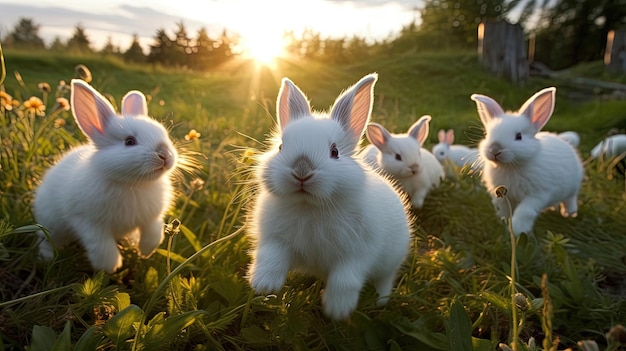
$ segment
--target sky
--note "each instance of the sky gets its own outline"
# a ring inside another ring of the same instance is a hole
[[[72,34],[77,24],[83,27],[94,48],[101,49],[108,37],[124,51],[129,47],[133,34],[138,35],[145,51],[159,28],[163,28],[171,35],[181,20],[191,38],[195,37],[199,29],[204,27],[212,38],[216,38],[225,29],[230,32],[235,32],[251,41],[272,36],[282,37],[284,30],[293,30],[297,35],[307,28],[321,34],[322,38],[334,38],[358,36],[371,42],[396,36],[401,28],[419,18],[416,8],[420,6],[421,0],[399,0],[395,1],[373,0],[171,0],[100,1],[94,0],[71,1],[59,0],[0,0],[0,39],[10,32],[21,18],[29,18],[40,26],[39,34],[48,45],[56,36],[66,41]]]

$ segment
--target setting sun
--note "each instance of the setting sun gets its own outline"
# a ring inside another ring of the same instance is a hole
[[[285,53],[285,43],[282,32],[277,31],[251,31],[242,35],[242,48],[246,56],[262,64],[271,64],[275,59],[284,55]]]

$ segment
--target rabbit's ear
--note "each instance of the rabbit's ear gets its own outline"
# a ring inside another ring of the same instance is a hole
[[[408,134],[419,142],[420,146],[424,143],[428,136],[429,132],[429,123],[432,117],[428,115],[424,115],[416,122],[409,128]]]
[[[123,97],[121,107],[121,111],[123,116],[131,116],[138,115],[147,116],[148,112],[147,103],[144,94],[138,91],[134,90],[129,92]]]
[[[109,101],[87,83],[82,80],[76,79],[71,80],[71,102],[72,112],[77,123],[84,134],[93,140],[97,139],[102,136],[107,125],[111,119],[116,117],[115,110]]]
[[[504,114],[504,112],[500,105],[496,101],[489,97],[484,95],[478,94],[472,94],[471,99],[476,102],[478,113],[483,124],[486,126],[491,119],[496,118]]]
[[[445,130],[441,129],[438,132],[438,142],[441,143],[445,142],[445,138],[446,134]]]
[[[541,130],[549,120],[553,112],[555,103],[555,94],[556,88],[550,87],[551,88],[546,88],[538,92],[527,100],[519,110],[520,114],[529,119],[537,132]]]
[[[277,121],[282,131],[288,123],[299,118],[310,115],[311,111],[309,103],[304,94],[296,85],[287,78],[283,78],[279,92],[277,102]]]
[[[353,136],[355,141],[358,141],[361,137],[369,119],[372,110],[373,102],[373,91],[374,85],[377,80],[377,74],[373,73],[364,77],[338,97],[334,103],[330,113],[331,118],[337,121]]]
[[[454,131],[453,129],[449,129],[446,133],[446,142],[450,145],[452,145],[454,142]]]
[[[377,123],[371,123],[367,125],[366,133],[366,137],[374,146],[380,150],[386,149],[388,141],[392,138],[391,134],[381,125]]]

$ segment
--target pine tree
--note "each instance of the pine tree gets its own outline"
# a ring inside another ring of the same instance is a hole
[[[45,47],[43,39],[38,34],[40,27],[40,25],[34,23],[32,19],[26,18],[21,18],[12,31],[7,36],[5,39],[5,44],[7,47],[11,47],[27,49],[40,49]]]
[[[112,37],[108,36],[104,46],[100,51],[100,54],[105,55],[118,55],[121,53],[120,52],[119,48],[114,45],[112,41]]]
[[[90,41],[87,36],[85,30],[81,24],[79,24],[75,27],[73,35],[68,41],[67,45],[68,51],[72,52],[85,53],[92,53],[93,50],[90,45],[91,45]]]
[[[209,69],[213,61],[213,51],[216,41],[210,38],[205,28],[203,26],[198,32],[195,41],[192,52],[191,59],[191,63],[192,67],[197,69],[204,70]]]
[[[59,52],[66,51],[67,47],[66,44],[62,42],[61,38],[59,36],[55,36],[55,37],[51,44],[49,48],[51,51],[55,51]]]
[[[155,63],[159,63],[165,65],[171,65],[172,63],[170,58],[173,44],[172,40],[169,37],[164,28],[158,29],[154,38],[154,44],[150,45],[150,50],[149,54],[147,58],[148,62]]]
[[[146,57],[141,46],[139,42],[138,35],[134,33],[132,42],[130,46],[123,54],[124,60],[128,62],[146,62]]]

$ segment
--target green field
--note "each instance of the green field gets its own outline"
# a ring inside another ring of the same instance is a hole
[[[626,77],[606,74],[600,62],[583,65],[561,75],[558,80],[534,77],[519,87],[484,72],[474,52],[412,52],[392,57],[368,57],[351,65],[338,66],[298,60],[281,60],[274,68],[258,67],[251,61],[233,61],[208,73],[168,69],[147,65],[128,65],[114,58],[60,56],[49,53],[4,52],[7,77],[0,87],[19,102],[38,95],[46,104],[46,117],[18,116],[13,110],[0,113],[0,278],[0,350],[109,350],[237,350],[242,349],[351,350],[470,350],[493,350],[519,335],[518,350],[524,350],[531,336],[540,350],[575,349],[580,340],[594,340],[603,351],[621,349],[605,335],[615,325],[626,323],[626,181],[613,177],[605,162],[588,161],[589,150],[613,128],[626,129],[626,101],[601,98],[599,89],[588,99],[567,99],[574,88],[567,77],[584,76],[624,82]],[[456,172],[426,199],[425,207],[414,212],[416,219],[412,250],[398,277],[396,288],[387,307],[376,307],[374,289],[368,285],[362,293],[358,309],[347,322],[332,322],[322,315],[320,303],[323,282],[301,275],[292,274],[278,295],[256,296],[244,278],[249,260],[245,221],[246,207],[253,196],[250,180],[255,155],[264,150],[264,140],[274,126],[275,102],[281,78],[287,76],[307,94],[316,110],[326,110],[342,90],[369,72],[379,73],[372,118],[394,132],[403,132],[424,113],[433,116],[427,149],[436,143],[436,130],[455,128],[458,143],[476,146],[483,133],[471,93],[490,95],[505,108],[515,110],[530,96],[545,86],[557,86],[556,110],[545,131],[577,130],[581,137],[580,150],[586,174],[579,200],[579,216],[573,220],[548,211],[540,215],[532,236],[523,235],[516,241],[515,291],[523,294],[529,305],[524,311],[511,306],[511,244],[506,225],[498,220],[478,176]],[[124,268],[113,275],[90,272],[87,260],[78,248],[62,250],[52,264],[38,261],[30,202],[41,175],[68,147],[85,142],[69,111],[54,111],[56,87],[61,79],[69,84],[77,64],[85,64],[94,76],[91,84],[118,104],[125,93],[133,88],[148,94],[150,114],[167,126],[188,168],[177,173],[177,200],[166,219],[169,234],[156,254],[144,261],[126,247]],[[53,87],[47,97],[37,88],[41,81]],[[189,142],[183,137],[193,128],[202,136]],[[54,127],[55,119],[65,119],[65,126]],[[521,323],[512,329],[512,319]]]

